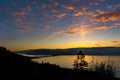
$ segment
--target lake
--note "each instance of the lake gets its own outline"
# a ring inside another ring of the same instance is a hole
[[[48,63],[59,65],[60,67],[69,68],[73,68],[73,64],[75,59],[76,59],[77,56],[75,55],[63,55],[59,56],[53,56],[47,57],[37,58],[31,59],[35,62],[41,63],[42,61],[45,62],[50,62]],[[114,62],[114,66],[116,66],[117,74],[116,72],[116,77],[120,77],[120,56],[95,56],[87,55],[86,54],[85,59],[89,64],[90,62],[89,66],[94,59],[94,63],[98,62],[99,63],[103,61],[108,62],[109,60],[113,62]]]

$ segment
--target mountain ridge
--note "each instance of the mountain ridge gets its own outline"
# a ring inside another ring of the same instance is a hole
[[[29,55],[75,55],[81,50],[82,50],[84,54],[89,55],[120,55],[120,47],[94,47],[90,48],[75,48],[61,49],[41,49],[27,50],[19,51],[15,53],[22,54],[24,54],[22,53]]]

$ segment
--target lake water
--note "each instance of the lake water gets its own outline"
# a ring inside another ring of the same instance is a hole
[[[77,56],[75,55],[63,55],[61,56],[53,56],[49,57],[37,58],[33,59],[33,61],[40,63],[43,61],[44,62],[49,62],[49,63],[58,65],[65,68],[73,68],[73,64],[75,59],[76,59]],[[103,61],[108,62],[109,60],[113,62],[114,62],[114,66],[116,66],[117,74],[116,72],[116,77],[120,77],[120,56],[93,56],[87,55],[86,54],[85,59],[88,63],[91,63],[94,59],[94,63],[98,62],[99,63]]]

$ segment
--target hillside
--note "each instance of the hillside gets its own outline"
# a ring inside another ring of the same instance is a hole
[[[11,80],[84,80],[88,79],[97,80],[95,79],[100,80],[120,80],[116,78],[108,75],[103,74],[96,72],[84,70],[81,71],[72,69],[62,68],[57,65],[54,64],[44,63],[39,64],[32,62],[31,61],[28,57],[21,56],[13,53],[14,52],[11,52],[5,48],[1,47],[0,48],[0,73],[1,75],[0,80],[5,80],[9,78]]]

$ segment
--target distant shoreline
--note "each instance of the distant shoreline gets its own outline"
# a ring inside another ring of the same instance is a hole
[[[34,58],[41,58],[48,57],[61,56],[69,56],[67,55],[72,56],[74,56],[72,55],[76,56],[76,54],[63,54],[61,55],[43,55],[45,56],[37,55],[39,56],[35,55],[35,57],[33,54],[33,58],[31,55],[31,57],[28,55],[29,56],[25,55],[28,57],[33,59]],[[120,56],[120,55],[90,55],[84,54],[87,56]],[[24,55],[23,54],[23,56],[24,56]]]
[[[88,55],[96,55],[101,56],[99,55],[104,56],[120,56],[120,47],[115,47],[111,48],[113,47],[109,48],[111,47],[107,47],[105,48],[88,48],[82,49],[84,48],[78,48],[64,49],[40,49],[30,50],[26,50],[17,52],[15,52],[19,54],[20,53],[27,55],[50,55],[55,56],[58,55],[56,56],[61,55],[77,55],[80,50],[82,50],[83,54]]]

